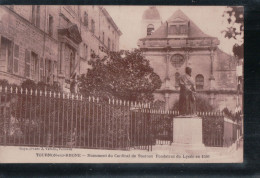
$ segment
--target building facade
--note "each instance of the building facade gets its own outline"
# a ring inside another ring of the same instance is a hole
[[[138,42],[138,46],[142,50],[144,55],[150,62],[155,71],[160,77],[163,83],[161,88],[153,94],[158,101],[165,101],[165,109],[171,109],[179,97],[179,85],[178,80],[179,76],[184,74],[185,68],[188,66],[192,68],[192,77],[194,78],[197,92],[201,97],[207,98],[216,110],[221,110],[226,107],[230,110],[234,111],[237,105],[242,101],[238,99],[237,89],[236,70],[236,61],[234,57],[227,54],[219,49],[218,46],[220,42],[216,37],[212,37],[202,32],[196,24],[185,15],[181,10],[177,10],[166,22],[162,23],[160,15],[156,7],[151,7],[144,12],[142,21],[144,25],[141,30],[144,35]],[[241,93],[239,97],[241,98]]]
[[[9,5],[5,6],[0,6],[0,79],[6,79],[11,83],[16,83],[18,84],[27,79],[33,80],[36,82],[42,81],[51,84],[56,83],[60,85],[65,91],[69,91],[71,79],[76,75],[86,73],[89,67],[88,62],[91,58],[93,52],[101,57],[105,55],[102,49],[105,48],[114,51],[119,51],[119,39],[122,33],[104,7],[100,6],[90,6],[60,5],[56,6],[34,5],[17,6]]]

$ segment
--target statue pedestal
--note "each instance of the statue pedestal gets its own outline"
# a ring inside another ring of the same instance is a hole
[[[182,151],[193,150],[201,150],[205,149],[205,147],[202,140],[202,120],[200,117],[196,116],[179,116],[174,118],[173,127],[173,147],[177,147],[181,149],[185,149]]]

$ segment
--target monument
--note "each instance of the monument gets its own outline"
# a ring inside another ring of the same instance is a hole
[[[186,67],[185,70],[185,74],[181,76],[180,75],[179,82],[180,86],[179,107],[179,111],[180,115],[174,118],[173,131],[173,144],[176,148],[176,146],[180,146],[184,149],[192,150],[199,149],[203,149],[204,145],[202,139],[202,119],[196,115],[196,97],[195,95],[196,93],[194,85],[194,82],[191,76],[192,69],[190,67]]]

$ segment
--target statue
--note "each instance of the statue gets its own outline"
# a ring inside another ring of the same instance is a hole
[[[179,80],[180,89],[179,104],[179,111],[180,115],[189,116],[197,115],[196,114],[196,100],[195,96],[196,90],[195,92],[194,82],[191,76],[191,71],[193,70],[189,67],[186,67],[185,70],[185,74],[180,77]]]

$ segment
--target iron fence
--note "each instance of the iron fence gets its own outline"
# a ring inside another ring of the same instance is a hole
[[[129,133],[130,117],[130,105],[125,102],[115,101],[114,100],[108,103],[100,102],[98,98],[90,97],[86,99],[81,96],[61,93],[57,93],[49,91],[28,90],[8,88],[7,87],[0,90],[0,105],[1,109],[0,118],[0,144],[5,145],[47,146],[60,147],[88,148],[117,149],[129,149],[130,145]]]
[[[71,147],[76,148],[103,149],[118,149],[122,150],[137,149],[152,150],[152,145],[159,144],[171,144],[173,140],[173,131],[174,117],[178,115],[179,111],[165,111],[152,109],[149,104],[117,100],[102,101],[98,98],[90,97],[84,98],[80,95],[67,94],[48,91],[31,90],[19,88],[5,87],[0,86],[0,145],[27,146]],[[223,113],[205,112],[198,112],[197,115],[202,118],[203,130],[203,141],[206,146],[224,146],[229,145],[236,140],[235,130],[240,129],[239,125],[229,122],[225,123]]]

